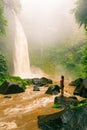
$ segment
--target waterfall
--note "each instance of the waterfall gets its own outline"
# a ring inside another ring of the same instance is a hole
[[[28,51],[28,43],[23,29],[21,23],[19,19],[16,15],[15,13],[15,22],[16,26],[15,24],[16,29],[15,36],[15,41],[14,45],[15,43],[14,50],[14,74],[15,76],[19,76],[23,78],[27,78],[30,77],[31,73],[30,68],[29,56]]]

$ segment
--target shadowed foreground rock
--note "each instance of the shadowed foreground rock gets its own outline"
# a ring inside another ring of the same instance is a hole
[[[60,91],[60,89],[58,85],[52,85],[54,86],[50,86],[45,93],[46,94],[57,95]]]
[[[0,86],[0,94],[12,94],[24,92],[24,89],[17,84],[16,83],[12,83],[6,80],[7,81],[3,81],[5,82]]]
[[[38,127],[42,130],[87,130],[87,105],[85,105],[83,106],[78,108],[72,109],[74,110],[69,109],[65,109],[60,112],[49,115],[46,115],[38,116]]]

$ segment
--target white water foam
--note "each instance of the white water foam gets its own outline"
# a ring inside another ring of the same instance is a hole
[[[20,103],[20,104],[16,105],[15,107],[11,107],[4,110],[5,117],[6,116],[14,116],[14,115],[26,113],[34,110],[38,108],[46,107],[47,105],[48,104],[54,102],[55,95],[53,95],[49,96],[44,94],[45,92],[48,88],[44,87],[40,88],[40,91],[35,91],[31,90],[34,88],[30,87],[32,88],[27,88],[26,92],[24,94],[20,95],[20,102],[22,101],[25,102],[25,105]],[[27,103],[28,101],[28,105]]]
[[[16,125],[15,121],[11,121],[13,122],[0,122],[0,130],[10,130],[16,128],[17,128],[17,123]]]
[[[37,99],[36,99],[29,103],[31,104],[23,106],[21,105],[17,105],[16,107],[12,108],[8,108],[4,110],[4,114],[7,115],[11,115],[9,116],[13,115],[12,116],[16,114],[16,115],[20,113],[23,113],[21,114],[25,113],[35,110],[36,108],[40,108],[48,106],[46,105],[54,101],[54,97],[56,96],[51,96],[49,97],[45,97]]]

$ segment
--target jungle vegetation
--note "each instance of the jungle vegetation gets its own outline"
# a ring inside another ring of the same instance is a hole
[[[40,51],[39,50],[36,56],[35,54],[33,59],[33,55],[31,55],[30,60],[31,60],[31,64],[33,64],[38,67],[39,67],[47,73],[50,74],[55,75],[55,72],[57,75],[60,70],[60,68],[62,68],[61,71],[65,71],[69,76],[76,77],[87,77],[87,47],[86,42],[87,44],[87,39],[84,39],[84,41],[82,41],[76,44],[68,44],[66,47],[65,44],[63,44],[57,45],[59,44],[54,44],[54,46],[52,48],[50,47],[45,50],[45,54],[44,52],[42,56]],[[87,35],[86,30],[87,32],[87,0],[77,0],[77,2],[75,8],[74,7],[73,12],[75,16],[77,22],[80,26],[84,26],[85,31],[84,35]],[[6,35],[7,21],[4,14],[4,8],[2,4],[2,1],[0,0],[0,37],[3,37],[1,36]],[[0,53],[0,74],[7,75],[5,76],[9,75],[9,71],[7,66],[9,65],[6,55]],[[14,11],[17,12],[21,9],[20,2],[16,7],[16,4],[14,0],[13,3],[11,2],[10,5],[5,5],[8,6],[11,8],[13,7],[13,4],[14,3]],[[0,52],[3,52],[2,46],[0,49]],[[39,59],[38,61],[38,57],[39,55]],[[5,44],[1,45],[4,46],[4,45]],[[38,50],[38,48],[36,49]]]

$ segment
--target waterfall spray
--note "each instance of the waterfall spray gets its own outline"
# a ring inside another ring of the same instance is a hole
[[[30,77],[31,73],[30,68],[29,56],[28,51],[28,43],[23,29],[21,23],[15,13],[15,22],[16,26],[15,24],[16,30],[15,37],[15,41],[14,56],[14,74],[15,76],[19,76],[23,78],[27,78]]]

